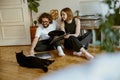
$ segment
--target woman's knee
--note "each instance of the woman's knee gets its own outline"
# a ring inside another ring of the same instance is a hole
[[[72,39],[77,38],[75,36],[71,36],[68,38]]]
[[[68,40],[72,41],[78,39],[74,36],[70,36]]]

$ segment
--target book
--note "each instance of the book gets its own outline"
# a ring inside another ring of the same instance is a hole
[[[35,54],[35,57],[42,58],[40,59],[45,59],[52,58],[52,56],[50,52],[39,52]]]

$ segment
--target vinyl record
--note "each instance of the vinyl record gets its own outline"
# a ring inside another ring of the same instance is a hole
[[[51,37],[64,35],[66,33],[63,31],[59,30],[55,30],[50,32],[47,34]]]

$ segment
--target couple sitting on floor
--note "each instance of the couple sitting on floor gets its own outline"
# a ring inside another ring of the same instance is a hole
[[[82,56],[80,55],[85,54],[85,57],[88,59],[92,59],[95,57],[93,56],[88,52],[87,52],[86,48],[87,49],[89,44],[92,37],[92,35],[91,31],[89,31],[81,36],[80,33],[80,20],[78,18],[74,18],[73,14],[70,8],[66,8],[62,9],[60,13],[61,17],[61,23],[60,28],[57,22],[53,20],[50,14],[46,13],[41,14],[38,19],[39,25],[39,26],[36,31],[35,37],[32,43],[31,49],[30,51],[30,55],[34,55],[34,51],[40,52],[41,51],[52,50],[56,48],[58,51],[58,55],[61,56],[65,56],[65,54],[63,50],[62,49],[61,45],[59,41],[55,41],[55,42],[51,44],[51,42],[54,38],[55,37],[50,37],[48,34],[52,31],[56,30],[60,30],[64,32],[65,33],[64,38],[64,46],[66,49],[70,49],[74,50],[73,55]]]

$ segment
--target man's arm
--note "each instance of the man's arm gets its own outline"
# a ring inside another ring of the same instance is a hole
[[[35,37],[32,43],[30,51],[30,55],[33,55],[34,53],[34,49],[37,43],[39,38],[37,37]]]

